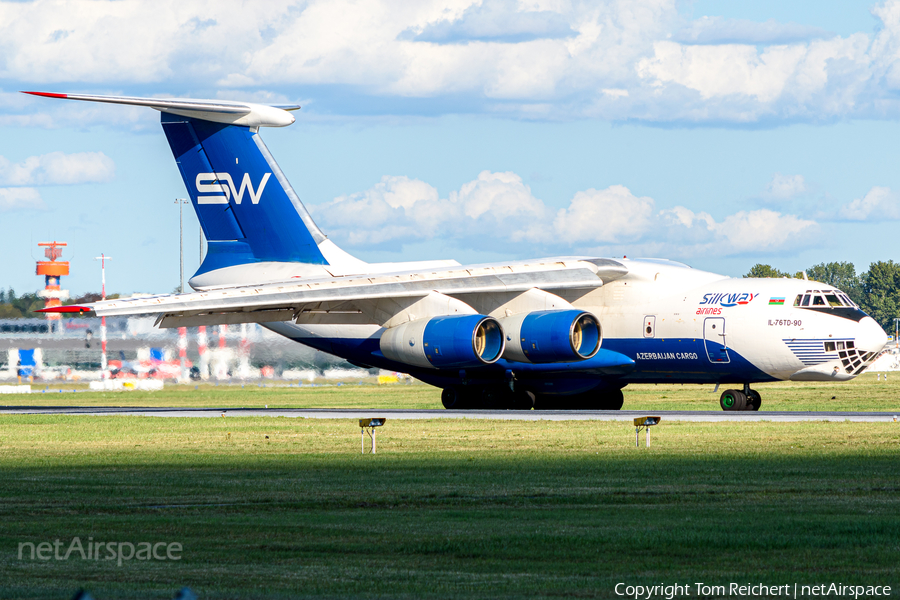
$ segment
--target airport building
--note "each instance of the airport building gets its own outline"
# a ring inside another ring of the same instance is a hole
[[[254,323],[228,327],[186,328],[184,337],[186,374],[190,378],[204,380],[249,380],[263,378],[309,379],[335,369],[354,369],[343,360],[289,341]],[[89,381],[101,379],[100,318],[62,318],[54,323],[42,318],[0,319],[0,381],[28,380],[37,381]],[[178,379],[182,376],[179,347],[182,342],[177,329],[157,329],[153,318],[109,317],[107,321],[108,375],[112,377]]]

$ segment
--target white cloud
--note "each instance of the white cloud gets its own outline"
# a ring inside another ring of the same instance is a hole
[[[845,219],[857,221],[872,221],[895,220],[900,219],[900,197],[888,187],[875,186],[862,198],[855,199],[840,209],[839,216]]]
[[[533,197],[530,190],[517,174],[483,171],[476,179],[461,186],[460,190],[451,192],[448,198],[440,199],[437,190],[425,182],[403,176],[386,176],[370,190],[336,198],[327,204],[310,207],[311,212],[324,228],[338,240],[352,246],[383,245],[394,247],[408,241],[435,237],[468,238],[477,246],[486,247],[501,239],[522,237],[521,229],[544,218],[546,210],[541,201]]]
[[[648,197],[636,197],[625,187],[618,184],[602,190],[591,189],[576,193],[568,208],[561,209],[557,214],[553,224],[554,235],[570,244],[589,242],[614,243],[639,239],[651,231],[655,210],[654,201]]]
[[[68,154],[61,152],[53,152],[48,154],[30,157],[19,163],[12,163],[4,157],[0,156],[0,184],[15,186],[38,185],[59,185],[104,182],[109,181],[114,177],[115,165],[111,159],[101,152],[88,152]]]
[[[673,40],[684,43],[703,44],[784,44],[807,41],[812,39],[834,37],[834,35],[819,28],[795,23],[781,23],[771,19],[761,23],[742,19],[728,19],[717,16],[703,16],[689,23],[674,34]]]
[[[776,172],[764,192],[765,196],[775,199],[790,199],[805,194],[808,190],[805,178],[801,175],[783,175]]]
[[[809,241],[814,234],[818,232],[818,225],[812,221],[766,209],[751,211],[741,211],[727,217],[714,227],[717,239],[723,243],[716,245],[723,250],[723,254],[740,254],[753,252],[766,253],[800,246]]]
[[[409,98],[434,99],[433,103],[415,103],[415,110],[497,112],[530,118],[567,118],[594,117],[655,122],[742,123],[850,118],[897,118],[900,112],[895,90],[900,88],[900,0],[886,0],[871,11],[881,24],[874,35],[864,32],[841,37],[801,23],[757,22],[708,16],[686,21],[676,0],[635,0],[615,2],[517,2],[513,0],[423,0],[416,2],[321,0],[271,2],[259,11],[237,0],[185,2],[166,0],[150,3],[95,0],[88,11],[79,3],[50,0],[42,2],[0,2],[0,77],[25,89],[79,82],[80,91],[123,93],[122,86],[194,97],[321,98],[324,112],[406,112],[410,103],[394,101]],[[0,93],[0,124],[37,124],[79,119],[77,114],[4,99]],[[100,113],[81,108],[80,122],[132,121],[132,115],[103,107]],[[340,89],[340,104],[327,102]]]
[[[44,210],[46,207],[39,193],[36,189],[23,187],[5,188],[0,187],[0,211],[27,210]]]
[[[688,257],[713,252],[721,256],[749,253],[769,253],[810,243],[819,226],[815,222],[769,210],[741,211],[718,222],[708,213],[696,213],[682,206],[658,210],[653,198],[635,196],[626,186],[614,185],[602,190],[591,189],[577,192],[565,208],[554,211],[537,198],[515,173],[494,173],[485,171],[441,200],[436,189],[424,182],[404,177],[383,177],[380,183],[363,192],[339,197],[327,204],[311,207],[313,214],[325,231],[338,242],[353,247],[378,247],[398,250],[405,244],[427,239],[455,242],[465,247],[531,256],[537,253],[587,253],[599,247],[605,252],[617,253],[624,248],[641,248],[677,256]]]
[[[677,206],[672,209],[662,210],[660,214],[666,224],[671,227],[685,227],[683,228],[704,227],[711,232],[715,227],[715,222],[711,215],[705,212],[695,213],[685,207]]]
[[[529,219],[542,217],[544,210],[543,203],[532,196],[530,188],[522,182],[522,178],[512,172],[493,173],[489,171],[484,171],[479,174],[477,179],[463,185],[459,191],[450,193],[450,203],[460,203],[465,216],[475,219],[485,216],[501,222],[522,218]]]
[[[855,45],[843,40],[832,42],[820,42],[820,56],[812,54],[813,46],[798,45],[774,46],[760,51],[755,46],[739,45],[695,46],[663,41],[654,44],[654,58],[642,60],[638,65],[639,74],[657,85],[673,83],[698,92],[704,100],[730,96],[743,96],[761,103],[771,103],[781,97],[790,81],[801,78],[805,84],[800,91],[820,90],[827,82],[826,62],[840,58],[862,58],[865,48],[863,44]]]
[[[311,212],[324,228],[336,234],[337,238],[351,246],[390,245],[395,246],[405,240],[410,240],[433,235],[443,219],[448,217],[440,207],[437,190],[424,182],[403,176],[385,176],[379,183],[366,191],[336,198],[327,204],[310,207]]]
[[[460,15],[427,24],[420,32],[409,31],[401,34],[401,38],[440,43],[456,43],[477,40],[484,41],[517,42],[538,39],[566,38],[575,34],[561,13],[545,10],[517,10],[517,3],[510,0],[485,0],[484,2],[470,6]]]

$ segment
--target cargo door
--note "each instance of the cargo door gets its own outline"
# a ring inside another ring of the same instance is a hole
[[[708,358],[711,363],[730,363],[730,358],[728,352],[725,329],[725,319],[722,317],[709,317],[704,320],[704,344]]]

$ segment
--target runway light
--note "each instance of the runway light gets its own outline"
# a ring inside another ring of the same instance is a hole
[[[646,447],[650,447],[650,432],[649,427],[657,425],[661,422],[661,417],[657,416],[646,416],[633,419],[636,435],[636,447],[639,447],[639,436],[641,429],[645,429],[645,439]]]
[[[386,420],[385,418],[370,418],[366,419],[359,419],[359,425],[361,429],[361,453],[365,455],[365,435],[367,431],[371,439],[371,452],[372,454],[376,453],[376,441],[375,428],[378,427],[383,426]]]

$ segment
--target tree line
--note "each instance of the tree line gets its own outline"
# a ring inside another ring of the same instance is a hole
[[[33,311],[44,307],[45,300],[33,292],[25,293],[17,296],[13,288],[0,289],[0,318],[45,318],[42,313],[34,313]],[[71,299],[63,302],[64,305],[77,304],[100,301],[101,297],[100,293],[88,293],[80,297]],[[117,294],[107,295],[108,299],[119,298]]]
[[[871,263],[867,271],[857,274],[854,264],[850,262],[834,262],[817,264],[804,270],[808,279],[820,282],[844,291],[862,310],[871,316],[887,331],[894,331],[894,318],[900,318],[900,264],[890,260]],[[793,273],[781,271],[767,264],[755,264],[744,277],[767,278],[803,278],[804,271]]]

